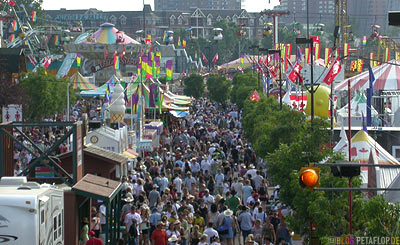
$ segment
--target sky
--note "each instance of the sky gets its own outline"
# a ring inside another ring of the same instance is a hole
[[[57,10],[61,8],[72,9],[84,9],[95,8],[99,10],[108,11],[121,11],[123,10],[128,11],[141,10],[143,7],[143,1],[139,0],[61,0],[43,0],[43,8],[47,10]],[[242,3],[242,8],[244,8],[249,12],[259,12],[265,9],[269,9],[278,4],[280,0],[244,0],[244,3]],[[154,9],[153,0],[144,0],[146,5],[147,4],[151,3],[153,11]],[[271,2],[269,5],[269,1]]]

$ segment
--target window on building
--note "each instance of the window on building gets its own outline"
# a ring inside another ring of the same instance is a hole
[[[178,25],[182,25],[183,23],[182,18],[178,18]]]
[[[233,16],[232,21],[237,24],[238,21],[237,16]]]
[[[171,16],[170,19],[170,25],[175,25],[175,16]]]
[[[126,25],[126,22],[127,18],[123,15],[121,16],[120,17],[120,21],[121,25]]]
[[[260,26],[264,25],[264,20],[261,16],[259,19],[259,24]]]
[[[213,18],[209,17],[207,19],[207,25],[210,26],[212,25],[212,19]]]
[[[255,22],[253,18],[251,18],[250,21],[250,25],[252,25],[253,26]]]

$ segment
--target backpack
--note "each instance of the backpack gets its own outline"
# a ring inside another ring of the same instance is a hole
[[[137,233],[137,228],[135,223],[133,223],[130,227],[129,232],[130,236],[134,238],[136,238],[138,234]]]

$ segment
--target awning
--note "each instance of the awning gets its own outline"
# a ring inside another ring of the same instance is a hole
[[[138,157],[138,153],[135,152],[131,149],[127,149],[127,150],[122,153],[122,154],[130,159],[136,159]]]
[[[188,114],[188,112],[182,111],[169,111],[170,113],[171,114],[175,117],[179,118],[183,118],[187,116]]]

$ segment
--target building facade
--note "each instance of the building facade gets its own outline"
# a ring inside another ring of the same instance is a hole
[[[185,0],[155,0],[154,3],[156,11],[181,11],[190,12],[190,8],[210,9],[221,10],[234,10],[232,9],[241,10],[241,0],[193,0],[189,1]]]
[[[212,31],[216,22],[224,19],[239,24],[244,24],[249,38],[255,39],[259,39],[263,37],[263,27],[268,18],[258,13],[249,13],[245,10],[238,9],[236,10],[217,10],[209,9],[191,8],[189,12],[175,10],[165,11],[153,11],[149,5],[145,5],[144,12],[140,11],[120,11],[104,12],[96,9],[76,10],[68,10],[64,9],[56,10],[46,10],[47,17],[52,20],[58,23],[62,23],[81,22],[84,31],[93,30],[97,30],[100,25],[106,22],[114,24],[116,28],[124,32],[133,38],[138,38],[144,35],[139,31],[145,28],[146,34],[150,35],[156,40],[161,40],[165,31],[177,31],[192,28],[192,36],[199,37],[210,38],[214,33]]]

